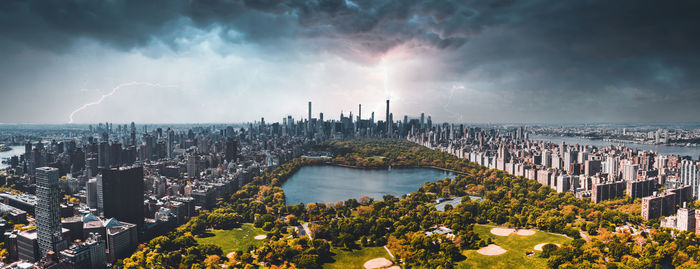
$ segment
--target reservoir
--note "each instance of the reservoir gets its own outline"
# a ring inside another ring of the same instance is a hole
[[[303,167],[288,179],[282,186],[286,196],[287,205],[292,205],[302,203],[306,204],[314,202],[327,203],[333,203],[339,201],[344,201],[351,198],[359,199],[363,196],[368,196],[378,200],[382,200],[383,195],[389,194],[399,197],[404,194],[415,192],[427,182],[454,176],[451,172],[428,168],[396,168],[389,170],[347,168],[327,165],[328,166],[309,166]]]

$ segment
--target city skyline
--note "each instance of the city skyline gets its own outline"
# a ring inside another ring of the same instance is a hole
[[[384,115],[372,113],[368,120],[350,112],[339,119],[329,119],[322,113],[310,120],[288,116],[280,122],[262,121],[241,126],[223,124],[174,126],[101,123],[94,125],[49,125],[32,128],[0,128],[0,178],[4,231],[3,262],[18,267],[54,268],[60,265],[76,268],[192,267],[200,263],[229,264],[242,268],[240,263],[297,264],[302,268],[317,268],[326,263],[342,265],[341,259],[314,258],[306,262],[301,252],[272,261],[265,251],[278,251],[269,244],[278,244],[306,252],[318,243],[341,245],[340,236],[355,236],[348,242],[360,242],[358,248],[379,247],[380,253],[402,253],[390,242],[402,236],[429,239],[445,235],[441,248],[472,250],[481,255],[503,241],[485,247],[483,238],[508,227],[519,227],[517,237],[543,233],[561,238],[562,250],[608,231],[630,235],[621,228],[636,229],[634,237],[661,232],[678,241],[667,228],[700,234],[700,212],[696,212],[700,190],[699,128],[670,128],[586,126],[465,125],[433,122],[430,114],[421,113],[420,118],[394,117],[391,100],[385,100]],[[379,228],[351,234],[318,226],[357,220]],[[444,250],[416,260],[384,260],[388,263],[423,264],[445,258]],[[259,255],[241,261],[220,259],[226,253],[237,253],[238,249],[247,249]],[[457,251],[445,264],[476,262],[485,255],[460,260]],[[246,245],[232,251],[211,237]],[[363,214],[388,214],[399,220],[393,221]],[[310,118],[316,112],[313,102],[304,105]],[[550,263],[553,259],[535,255],[530,260]],[[239,235],[219,231],[237,229],[250,230]],[[143,259],[155,255],[175,257],[161,260]],[[322,217],[312,217],[320,210],[334,210]],[[500,226],[483,228],[478,222],[492,222]],[[578,219],[585,220],[581,226],[568,226]],[[480,267],[501,267],[496,263],[488,262]],[[289,235],[283,234],[279,227],[293,229]],[[637,211],[621,211],[629,206],[637,206]],[[292,244],[316,239],[306,246]],[[384,209],[359,211],[382,205]],[[341,249],[335,257],[351,253]],[[405,209],[388,209],[404,203]],[[462,245],[457,236],[471,243]],[[425,211],[412,218],[414,210]],[[421,248],[404,241],[406,247]],[[645,241],[647,246],[662,245]],[[517,259],[503,255],[503,260]],[[475,235],[473,228],[483,229]],[[334,255],[328,252],[313,255]]]
[[[304,103],[314,101],[315,110],[327,112],[327,118],[338,118],[340,111],[355,112],[359,103],[368,112],[382,113],[384,99],[392,100],[392,112],[398,117],[428,111],[436,121],[475,123],[646,122],[693,122],[700,113],[700,91],[697,86],[698,22],[694,17],[700,4],[688,0],[661,4],[650,1],[618,2],[559,3],[506,1],[490,3],[415,1],[376,1],[168,2],[164,4],[129,2],[92,3],[67,1],[54,3],[7,1],[0,3],[0,54],[5,60],[0,66],[0,100],[4,100],[0,116],[1,123],[51,123],[138,122],[163,123],[214,122],[251,122],[260,118],[277,119],[291,113],[295,118],[305,115]]]
[[[684,126],[689,127],[700,125],[700,121],[686,121],[644,122],[640,121],[636,122],[631,121],[623,122],[606,121],[590,122],[577,121],[565,122],[517,122],[513,121],[491,122],[457,122],[434,120],[435,123],[465,124],[470,125],[498,125],[509,126],[507,125],[544,126],[569,125],[574,126],[578,125],[583,126],[595,126],[611,128],[625,128],[626,125],[630,128],[650,128],[656,126]],[[249,121],[210,121],[188,122],[184,121],[180,122],[137,122],[132,120],[121,121],[99,120],[92,122],[64,122],[54,123],[38,122],[34,123],[16,122],[0,122],[0,126],[39,126],[43,125],[68,126],[80,127],[101,124],[106,122],[120,125],[125,124],[136,123],[147,126],[172,126],[181,125],[185,126],[228,125],[238,125],[244,127],[253,123],[259,123],[262,121],[270,123],[277,122],[281,122],[275,118],[267,119],[264,117],[260,117]],[[282,121],[290,117],[296,120],[307,121],[311,119],[318,119],[325,114],[325,120],[332,121],[338,121],[341,117],[348,117],[353,114],[352,120],[363,119],[373,119],[375,111],[370,111],[363,117],[361,113],[362,108],[362,104],[358,104],[358,109],[359,115],[352,110],[341,110],[335,114],[324,111],[318,111],[312,114],[311,107],[314,102],[308,101],[308,107],[304,112],[292,113],[285,113],[281,114]],[[421,119],[426,116],[430,118],[433,116],[428,112],[421,112],[414,111],[401,115],[395,120],[391,117],[391,121],[401,122],[406,119]],[[395,112],[388,107],[390,101],[388,98],[381,111],[385,110],[386,114],[383,121],[386,122]],[[72,113],[74,114],[81,111],[87,107],[93,106],[91,102],[90,105],[84,105]]]

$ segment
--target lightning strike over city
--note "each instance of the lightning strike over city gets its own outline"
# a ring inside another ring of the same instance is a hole
[[[638,268],[643,269],[700,268],[700,1],[600,0],[575,1],[509,0],[481,1],[431,0],[91,0],[2,0],[0,10],[0,268],[113,268],[300,269],[523,268]]]
[[[165,85],[143,82],[130,82],[122,84],[115,87],[108,93],[102,95],[98,100],[84,104],[75,110],[70,113],[68,123],[70,124],[74,123],[74,116],[79,112],[91,106],[95,106],[100,104],[107,98],[115,94],[119,90],[126,87],[140,86],[144,86],[158,88],[173,88],[178,86]]]

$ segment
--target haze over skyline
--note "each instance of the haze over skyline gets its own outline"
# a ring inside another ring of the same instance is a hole
[[[700,8],[700,2],[610,1],[547,2],[543,1],[373,1],[369,0],[277,1],[11,1],[0,1],[0,94],[0,123],[54,123],[135,122],[160,123],[212,122],[280,121],[286,115],[305,119],[308,100],[313,102],[314,118],[322,111],[326,119],[337,119],[341,111],[357,113],[357,104],[363,104],[363,119],[375,112],[380,119],[388,97],[395,119],[427,113],[437,122],[664,122],[697,121],[700,110],[700,54],[700,21],[695,18]]]

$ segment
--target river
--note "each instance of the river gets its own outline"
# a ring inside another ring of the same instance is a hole
[[[25,149],[24,146],[10,146],[11,150],[10,151],[0,152],[0,170],[9,166],[9,164],[3,163],[1,162],[8,161],[9,163],[9,159],[13,156],[19,156],[25,153]]]
[[[599,148],[611,145],[625,145],[626,147],[640,149],[638,150],[653,151],[665,155],[673,155],[690,156],[694,159],[697,160],[700,155],[700,147],[686,147],[680,146],[658,145],[653,145],[633,143],[628,143],[612,142],[600,140],[595,140],[576,137],[560,136],[531,135],[530,140],[537,140],[548,141],[559,145],[562,141],[568,145],[573,145],[577,144],[582,145],[591,145]]]

